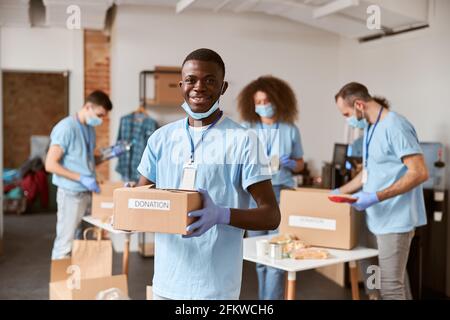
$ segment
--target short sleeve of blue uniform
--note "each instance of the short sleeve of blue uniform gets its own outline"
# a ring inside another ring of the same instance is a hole
[[[294,125],[292,126],[293,130],[293,134],[294,136],[292,140],[293,145],[292,150],[291,158],[295,159],[299,159],[303,157],[304,153],[303,150],[301,137],[299,129]]]
[[[51,145],[59,145],[63,150],[65,153],[69,148],[70,142],[74,140],[73,130],[69,130],[69,129],[66,121],[61,121],[54,127],[52,131],[50,136],[51,140]]]
[[[150,181],[156,182],[156,171],[157,163],[155,154],[157,138],[157,134],[153,134],[147,141],[147,145],[144,151],[139,165],[137,169],[139,173]]]
[[[414,128],[408,122],[404,121],[399,123],[394,127],[389,129],[390,137],[390,143],[393,151],[397,158],[401,159],[406,156],[417,154],[422,154],[422,150],[420,146],[416,132]]]

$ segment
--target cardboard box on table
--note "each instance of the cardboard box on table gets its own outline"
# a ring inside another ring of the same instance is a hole
[[[149,186],[144,186],[133,188],[122,188],[114,190],[114,228],[121,230],[149,232],[169,233],[187,235],[186,227],[196,220],[187,216],[188,212],[200,209],[202,208],[202,199],[199,193],[194,191],[154,189]]]
[[[280,204],[281,216],[280,233],[284,233],[295,234],[301,239],[314,246],[342,249],[351,249],[355,247],[357,243],[357,222],[358,214],[354,212],[349,204],[340,204],[331,202],[328,198],[330,190],[326,190],[302,188],[292,190],[282,190],[281,195]],[[318,272],[338,284],[344,287],[345,281],[345,269],[344,264],[339,264],[317,269]]]
[[[300,188],[293,190],[281,190],[280,206],[281,214],[280,233],[293,234],[313,246],[325,247],[348,250],[354,248],[357,243],[357,236],[356,215],[349,204],[342,204],[331,202],[328,198],[330,190]]]
[[[109,218],[113,216],[113,208],[114,204],[113,199],[113,191],[118,188],[123,188],[123,182],[104,182],[99,184],[100,189],[100,193],[92,193],[92,204],[91,213],[92,217],[99,219],[104,222],[107,222]]]

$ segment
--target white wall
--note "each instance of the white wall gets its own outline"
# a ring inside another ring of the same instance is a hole
[[[337,132],[341,133],[343,121],[332,107],[337,81],[337,64],[338,36],[279,18],[270,17],[263,15],[216,13],[209,11],[184,12],[177,16],[173,9],[132,6],[119,6],[112,31],[112,96],[115,107],[112,114],[111,137],[116,138],[120,116],[135,110],[138,105],[138,77],[140,70],[153,69],[155,65],[180,66],[185,56],[193,50],[202,47],[207,47],[217,51],[222,57],[226,65],[226,77],[230,85],[229,89],[221,101],[225,113],[238,121],[239,117],[236,108],[236,98],[239,92],[246,84],[260,75],[272,74],[288,81],[294,89],[300,103],[300,119],[298,123],[303,137],[306,160],[313,160],[316,169],[320,167],[322,160],[331,160],[332,148]],[[183,116],[180,108],[168,112],[158,111],[152,114],[163,124]],[[320,141],[319,148],[316,141]]]
[[[435,0],[435,8],[431,12],[430,21],[431,27],[428,29],[364,44],[360,44],[342,38],[340,50],[339,77],[341,85],[354,80],[366,84],[372,93],[386,96],[391,102],[394,110],[406,116],[414,125],[421,141],[439,141],[445,143],[448,149],[450,145],[450,39],[449,35],[450,27],[450,0]]]
[[[15,28],[5,27],[0,29],[1,35],[1,51],[2,59],[0,67],[7,70],[39,71],[52,72],[70,71],[69,86],[69,110],[72,114],[83,105],[84,95],[84,80],[83,75],[84,66],[83,35],[83,31],[79,30],[71,30],[60,28]]]

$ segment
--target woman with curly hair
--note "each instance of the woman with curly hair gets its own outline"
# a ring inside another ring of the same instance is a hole
[[[303,151],[299,129],[295,125],[298,113],[296,97],[291,87],[284,81],[272,76],[262,76],[248,84],[240,93],[238,99],[238,108],[244,121],[243,126],[256,131],[266,149],[265,151],[269,159],[272,173],[272,184],[278,203],[280,199],[280,193],[282,189],[295,187],[295,182],[293,174],[299,173],[304,169]],[[274,300],[283,299],[284,287],[284,271],[262,265],[257,264],[257,268],[259,291],[259,300]],[[258,236],[268,234],[268,231],[248,231],[249,236]]]

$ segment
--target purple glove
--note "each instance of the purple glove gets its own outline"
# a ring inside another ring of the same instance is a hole
[[[93,192],[99,193],[100,191],[100,190],[95,178],[91,176],[82,176],[84,175],[80,176],[80,183],[90,191]]]
[[[206,190],[201,189],[197,190],[201,193],[203,200],[203,209],[198,210],[187,213],[189,217],[195,217],[200,218],[186,228],[188,232],[194,231],[188,235],[183,235],[184,238],[188,238],[201,236],[203,234],[215,225],[218,224],[223,224],[228,225],[230,222],[230,209],[217,206],[213,201]]]
[[[280,157],[280,163],[281,167],[287,168],[291,170],[295,170],[296,166],[297,168],[297,163],[294,159],[290,159],[289,155],[284,155]]]
[[[358,198],[357,202],[353,203],[352,205],[355,209],[359,211],[363,211],[375,204],[379,203],[380,201],[376,193],[372,193],[362,192],[362,191],[352,195],[354,196],[352,197]]]

